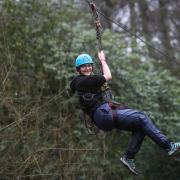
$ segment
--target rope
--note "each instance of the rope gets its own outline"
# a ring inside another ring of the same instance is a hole
[[[101,41],[102,28],[99,15],[97,9],[96,4],[95,6],[95,2],[94,4],[93,1],[86,0],[86,1],[88,4],[90,8],[92,13],[92,18],[95,26],[96,32],[96,36],[98,49],[99,53],[102,49],[102,39]]]

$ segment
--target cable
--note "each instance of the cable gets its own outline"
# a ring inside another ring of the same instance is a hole
[[[133,36],[138,39],[145,44],[158,52],[165,57],[171,59],[167,54],[154,47],[151,43],[149,43],[142,39],[142,37],[133,33],[128,30],[128,28],[120,23],[113,20],[105,15],[97,8],[98,13],[102,16],[107,20],[115,24],[119,27],[121,28],[126,32],[132,36]]]

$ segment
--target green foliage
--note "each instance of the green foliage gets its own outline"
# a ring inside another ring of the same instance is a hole
[[[74,64],[74,59],[81,53],[89,53],[94,57],[97,67],[94,69],[99,73],[97,58],[97,49],[95,45],[95,32],[89,21],[91,16],[85,12],[80,11],[72,1],[60,1],[56,4],[48,1],[37,1],[33,0],[21,1],[14,1],[8,0],[2,2],[2,8],[0,15],[4,19],[1,24],[0,45],[0,61],[1,65],[0,70],[0,115],[1,119],[0,130],[1,138],[0,151],[1,158],[0,163],[0,176],[5,179],[19,178],[58,179],[132,179],[124,169],[119,164],[118,157],[122,155],[125,149],[129,135],[125,133],[121,133],[117,130],[108,133],[100,132],[95,135],[89,135],[84,125],[84,121],[85,117],[79,107],[76,96],[67,97],[65,92],[69,85],[70,78],[75,75]],[[126,104],[133,108],[144,110],[170,138],[178,139],[180,125],[178,121],[180,113],[179,109],[180,99],[180,82],[166,71],[159,67],[154,66],[154,60],[149,58],[146,54],[146,47],[140,47],[134,42],[130,40],[125,41],[123,34],[116,34],[106,29],[103,35],[103,44],[113,76],[113,80],[110,84],[117,100]],[[162,154],[156,152],[156,148],[148,139],[143,145],[142,149],[139,154],[140,160],[138,164],[143,170],[144,174],[151,179],[158,177],[162,179],[167,178],[169,175],[155,170],[161,165],[163,172],[168,171],[175,179],[178,174],[178,169],[174,168],[176,161],[170,161]],[[156,160],[150,161],[149,154]],[[130,46],[132,49],[131,53],[129,50]]]

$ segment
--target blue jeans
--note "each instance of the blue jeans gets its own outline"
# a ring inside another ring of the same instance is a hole
[[[93,120],[95,124],[98,128],[103,130],[106,131],[113,130],[111,129],[116,128],[122,130],[130,131],[132,132],[132,136],[130,140],[129,139],[128,147],[126,153],[127,158],[133,159],[136,154],[139,150],[143,141],[143,140],[146,135],[152,139],[157,144],[164,149],[169,149],[170,147],[170,142],[165,135],[163,135],[157,127],[153,123],[145,113],[136,110],[130,109],[121,109],[123,110],[117,109],[115,110],[116,115],[113,119],[112,109],[110,108],[108,103],[106,103],[97,108],[93,115]]]

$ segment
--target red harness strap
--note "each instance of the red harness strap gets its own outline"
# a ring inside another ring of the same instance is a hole
[[[113,122],[115,122],[117,114],[117,110],[120,110],[128,108],[127,106],[112,100],[110,101],[109,102],[109,107],[110,107],[112,112],[112,116]]]

